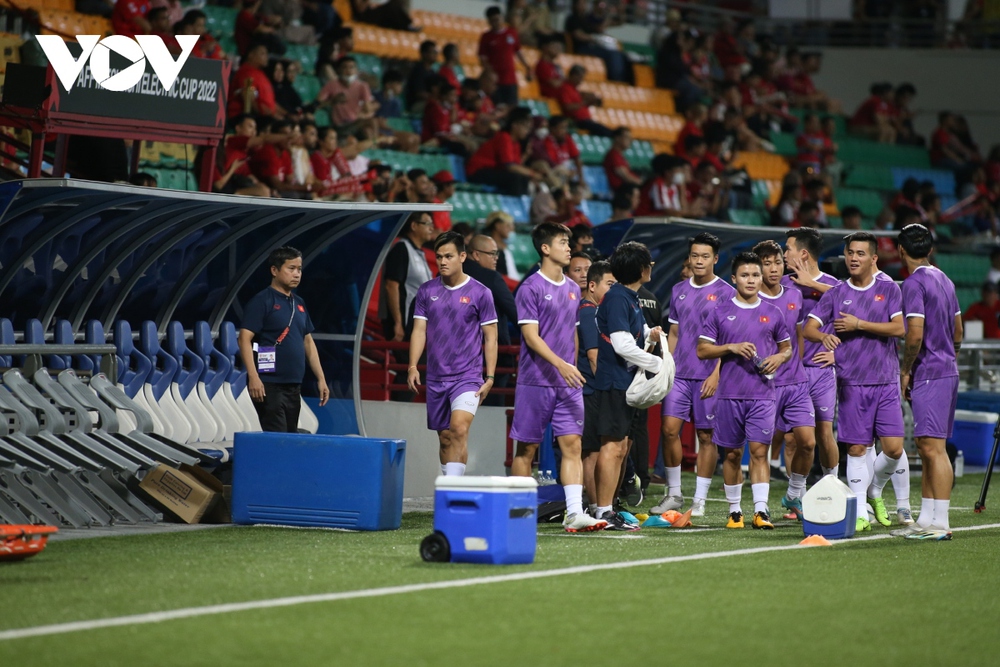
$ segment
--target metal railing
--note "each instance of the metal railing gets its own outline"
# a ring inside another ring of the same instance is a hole
[[[1000,340],[996,341],[980,341],[963,343],[958,359],[960,379],[966,382],[969,390],[977,390],[993,392],[1000,392]]]

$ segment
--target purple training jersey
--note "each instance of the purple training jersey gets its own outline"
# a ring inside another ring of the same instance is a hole
[[[759,299],[752,306],[734,298],[722,302],[707,316],[700,338],[720,346],[746,342],[752,343],[756,348],[758,357],[765,358],[778,353],[778,344],[791,339],[781,312],[772,305]],[[754,362],[736,354],[728,354],[722,358],[717,397],[727,399],[775,399],[774,383],[759,372]]]
[[[668,319],[669,324],[678,326],[678,337],[673,354],[675,365],[675,377],[682,379],[704,380],[715,370],[716,360],[700,360],[697,356],[696,349],[703,324],[716,306],[734,297],[736,293],[735,289],[717,276],[713,281],[705,285],[697,286],[692,279],[675,284],[672,289]]]
[[[799,353],[797,327],[804,323],[803,304],[801,292],[795,289],[791,289],[781,286],[781,291],[778,295],[773,297],[761,291],[759,295],[765,302],[776,307],[782,314],[787,331],[791,337],[792,355],[789,361],[779,367],[774,380],[775,387],[806,383],[807,379]]]
[[[568,363],[576,365],[576,330],[580,300],[580,289],[576,283],[564,276],[560,283],[553,282],[539,271],[525,279],[520,286],[515,297],[518,315],[518,325],[537,324],[540,337],[557,356]],[[554,387],[565,387],[566,383],[556,368],[531,350],[522,335],[521,349],[517,379],[518,384]]]
[[[446,381],[473,377],[482,378],[484,361],[482,327],[497,322],[493,296],[489,289],[469,276],[460,286],[448,287],[438,277],[421,285],[415,298],[414,318],[427,320],[427,381]]]
[[[781,280],[781,285],[788,289],[798,290],[802,295],[802,319],[803,323],[816,306],[823,295],[820,291],[798,285],[786,274]],[[803,365],[809,367],[818,367],[819,365],[811,361],[814,355],[825,350],[821,344],[805,340],[801,357]],[[828,274],[822,272],[814,279],[818,282],[832,287],[838,285],[841,281]],[[821,327],[821,333],[834,333],[832,322]]]
[[[932,266],[920,266],[904,281],[902,287],[903,311],[906,318],[923,318],[923,342],[912,370],[914,382],[954,376],[958,375],[957,361],[954,347],[955,315],[961,315],[954,284],[941,270]]]
[[[899,368],[896,339],[860,331],[837,334],[843,343],[834,351],[838,385],[874,385],[898,382]],[[902,314],[902,296],[900,288],[892,281],[873,277],[866,287],[857,287],[848,280],[828,290],[809,316],[817,321],[821,326],[830,325],[844,313],[852,315],[861,320],[876,323],[885,323]]]

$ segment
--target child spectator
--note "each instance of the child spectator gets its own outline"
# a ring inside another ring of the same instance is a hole
[[[988,339],[995,339],[1000,338],[1000,295],[998,295],[998,287],[995,282],[989,281],[983,284],[981,290],[981,300],[971,305],[964,314],[963,319],[967,321],[983,321],[983,338]]]
[[[559,87],[565,78],[562,68],[557,62],[564,49],[564,37],[560,32],[548,36],[542,39],[539,59],[536,65],[535,74],[539,84],[539,89],[542,96],[548,98],[555,98]]]
[[[819,119],[816,114],[810,113],[804,118],[803,131],[796,139],[796,145],[798,150],[797,163],[799,169],[808,174],[818,174],[823,173],[827,165],[835,161],[836,146],[822,131]]]
[[[497,105],[505,105],[516,107],[518,103],[518,85],[515,58],[520,61],[525,70],[526,81],[531,81],[531,70],[521,52],[521,46],[517,32],[505,24],[502,11],[498,6],[492,6],[485,11],[490,27],[480,38],[478,53],[483,69],[490,69],[497,75],[498,85],[493,100]]]
[[[559,103],[563,115],[570,117],[578,128],[600,137],[611,137],[613,133],[611,129],[593,120],[589,110],[589,106],[599,106],[603,103],[600,97],[592,93],[578,90],[584,79],[586,71],[581,65],[574,65],[570,70],[566,79],[558,89],[556,98]]]
[[[532,130],[531,110],[519,106],[509,114],[506,129],[497,132],[494,137],[482,144],[466,165],[467,178],[471,182],[496,186],[504,194],[520,196],[529,194],[529,186],[540,181],[542,177],[539,173],[523,165],[520,144],[528,137]]]
[[[220,152],[222,159],[221,163],[213,172],[213,191],[228,194],[235,194],[267,197],[271,196],[271,189],[266,185],[261,183],[253,174],[249,165],[250,153],[270,142],[283,143],[287,141],[285,137],[258,135],[256,119],[249,115],[242,115],[235,118],[233,124],[234,134],[227,137]]]
[[[870,95],[859,107],[850,121],[849,128],[852,134],[877,141],[881,143],[895,143],[897,135],[893,121],[891,100],[892,92],[892,85],[888,83],[875,83],[870,88]]]
[[[461,88],[461,84],[465,77],[464,70],[460,62],[460,54],[458,46],[450,42],[443,48],[442,53],[443,62],[437,73],[444,78],[458,93]]]
[[[398,118],[403,116],[402,92],[404,79],[402,73],[397,69],[392,68],[384,70],[381,89],[374,93],[374,97],[379,106],[375,117],[381,119]]]
[[[632,143],[632,137],[631,130],[625,126],[620,126],[611,133],[612,143],[611,147],[603,159],[603,165],[610,188],[614,191],[618,190],[623,184],[630,184],[639,187],[643,182],[641,178],[633,172],[629,163],[625,156]]]

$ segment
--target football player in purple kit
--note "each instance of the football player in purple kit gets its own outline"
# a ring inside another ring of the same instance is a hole
[[[698,358],[708,360],[721,359],[719,386],[715,406],[716,423],[713,438],[717,446],[726,450],[723,465],[724,488],[730,511],[727,528],[744,528],[741,504],[742,484],[741,465],[744,443],[750,442],[750,475],[754,510],[753,529],[773,529],[768,506],[770,470],[768,452],[775,424],[775,378],[778,371],[791,357],[791,337],[782,312],[758,296],[762,281],[761,259],[753,252],[741,252],[733,259],[733,281],[736,286],[736,296],[718,304],[704,321],[697,348]]]
[[[426,383],[428,427],[439,434],[441,471],[444,476],[460,476],[464,474],[468,457],[467,443],[469,430],[477,410],[492,388],[497,359],[497,318],[492,294],[488,288],[465,274],[462,267],[466,256],[463,236],[455,232],[445,232],[433,243],[440,276],[421,285],[415,298],[414,322],[410,345],[410,360],[419,360],[427,347]],[[408,368],[407,383],[415,393],[421,379],[417,365]],[[484,360],[486,371],[485,382],[483,376]]]
[[[801,499],[804,494],[807,476],[812,465],[816,443],[815,430],[816,416],[802,362],[799,336],[803,322],[802,296],[800,291],[780,284],[784,271],[782,247],[769,239],[756,245],[752,251],[761,259],[763,274],[759,296],[781,312],[791,337],[792,353],[789,362],[782,365],[775,377],[776,409],[775,431],[771,443],[772,448],[780,448],[786,433],[793,433],[794,447],[786,448],[786,463],[789,473],[788,492],[781,502],[781,506],[791,511],[788,518],[802,519]]]
[[[732,299],[736,292],[733,287],[714,274],[714,266],[718,262],[719,238],[703,231],[690,239],[688,259],[693,277],[677,284],[672,288],[668,318],[668,349],[674,358],[676,366],[674,385],[663,402],[662,442],[666,475],[665,493],[661,502],[650,510],[652,515],[682,508],[681,475],[682,448],[679,434],[685,421],[694,423],[699,444],[696,485],[691,509],[693,516],[703,516],[711,482],[718,459],[718,452],[711,433],[717,422],[714,407],[719,380],[719,361],[700,359],[697,354],[698,336],[709,313],[719,304]]]
[[[576,366],[578,345],[577,329],[580,287],[563,273],[571,261],[570,230],[562,224],[546,222],[535,227],[530,235],[541,260],[540,269],[522,282],[515,297],[522,337],[513,421],[509,436],[518,444],[511,468],[511,475],[530,476],[534,457],[548,424],[552,424],[554,436],[561,451],[560,480],[564,487],[567,509],[563,524],[567,532],[586,532],[603,529],[607,523],[588,516],[582,509],[583,470],[581,455],[581,439],[584,423],[583,385],[585,380]]]
[[[915,418],[914,434],[923,465],[921,511],[917,522],[892,533],[909,539],[950,540],[952,536],[948,518],[953,472],[945,447],[946,439],[952,436],[958,388],[957,354],[963,337],[963,323],[954,285],[943,272],[930,264],[928,257],[933,247],[933,239],[928,229],[921,224],[910,224],[901,231],[898,238],[900,254],[910,273],[901,288],[907,328],[900,374],[900,388],[911,401]]]
[[[848,484],[856,495],[858,506],[857,531],[871,530],[865,501],[867,495],[877,515],[886,513],[880,493],[895,471],[903,451],[904,424],[897,380],[899,365],[895,340],[904,334],[901,290],[893,281],[876,279],[877,238],[869,232],[856,232],[845,237],[845,257],[850,279],[827,291],[811,313],[803,331],[804,339],[820,343],[835,355],[839,412],[838,436],[848,449],[847,470]],[[869,472],[865,452],[876,436],[881,440],[882,450],[875,462],[873,474]],[[824,333],[820,328],[832,322],[834,333]]]
[[[823,474],[838,474],[839,452],[833,431],[833,424],[836,412],[836,375],[833,365],[833,355],[820,344],[803,340],[801,356],[816,419],[816,438]],[[786,288],[798,290],[802,295],[802,318],[804,322],[826,291],[841,283],[838,279],[819,270],[818,261],[822,246],[819,231],[809,228],[799,228],[786,231],[785,263],[791,272],[782,279],[781,284]],[[832,323],[821,328],[822,333],[833,333]]]

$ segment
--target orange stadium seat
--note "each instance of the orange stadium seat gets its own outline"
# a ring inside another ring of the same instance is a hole
[[[353,14],[351,2],[350,0],[334,0],[334,8],[345,23],[350,22],[353,18]]]
[[[734,157],[733,166],[739,168],[744,168],[752,179],[773,180],[780,180],[787,174],[790,169],[788,162],[781,156],[769,153],[757,152],[758,153],[740,152]]]
[[[603,98],[603,106],[611,108],[628,109],[653,113],[671,115],[676,113],[673,96],[668,90],[645,89],[614,82],[585,82],[580,88],[594,93]]]
[[[471,41],[478,44],[479,38],[489,27],[486,20],[422,10],[411,10],[411,16],[415,24],[422,27],[422,32],[432,39],[452,42]]]
[[[653,69],[651,66],[642,64],[634,64],[633,69],[636,87],[651,89],[655,88],[655,74]]]

